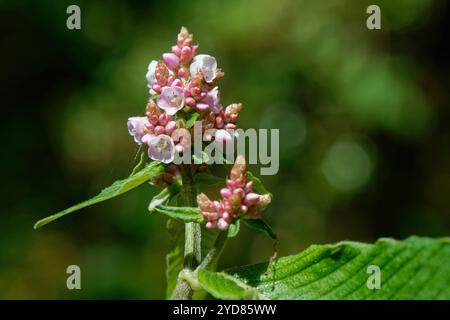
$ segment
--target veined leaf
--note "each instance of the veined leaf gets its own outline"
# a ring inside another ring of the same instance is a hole
[[[199,208],[193,207],[176,207],[161,205],[155,206],[155,211],[166,215],[178,221],[185,223],[191,222],[200,223],[204,222],[204,219],[200,212]]]
[[[379,240],[374,244],[369,244],[345,241],[332,245],[314,245],[299,254],[276,259],[266,271],[269,263],[264,263],[248,266],[234,268],[224,271],[229,275],[254,288],[265,297],[273,299],[450,299],[450,238],[435,239],[414,237],[401,241],[383,238]],[[368,266],[378,266],[381,278],[380,289],[368,288],[369,277],[375,275]],[[220,298],[226,296],[226,292],[216,292],[215,296]],[[215,287],[216,291],[228,289]]]
[[[34,225],[34,229],[39,228],[61,217],[73,212],[92,205],[112,198],[120,195],[138,186],[152,178],[160,174],[164,171],[164,165],[158,162],[153,162],[146,166],[146,167],[125,179],[114,182],[112,185],[102,190],[97,196],[73,206],[69,208],[40,220]]]
[[[247,285],[241,281],[225,273],[208,271],[203,269],[198,269],[198,277],[197,279],[202,288],[212,295],[216,298],[227,300],[256,299],[260,297],[259,296],[258,292],[253,288]]]
[[[274,240],[276,240],[277,236],[276,235],[272,229],[264,220],[260,219],[243,219],[244,222],[251,228],[266,233],[268,236]]]

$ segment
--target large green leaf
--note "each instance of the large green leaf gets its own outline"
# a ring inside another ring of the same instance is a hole
[[[39,228],[49,223],[70,213],[92,205],[118,196],[138,186],[156,176],[160,174],[164,171],[164,165],[158,162],[152,162],[141,170],[129,176],[128,178],[121,180],[115,182],[110,186],[101,191],[97,196],[52,215],[40,220],[34,225],[34,229]]]
[[[264,263],[225,270],[228,275],[256,289],[261,296],[272,299],[450,299],[450,238],[435,239],[414,237],[401,241],[382,238],[374,244],[369,244],[345,241],[332,245],[314,245],[299,254],[277,259],[268,267],[268,263]],[[380,268],[381,285],[379,289],[369,289],[367,283],[373,275],[368,266],[376,266]],[[228,293],[221,286],[213,287],[213,279],[206,288],[217,298],[228,298]]]

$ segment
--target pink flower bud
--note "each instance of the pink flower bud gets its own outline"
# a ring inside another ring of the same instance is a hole
[[[233,123],[228,123],[225,125],[225,129],[229,130],[233,130],[236,129],[236,125]]]
[[[231,217],[229,213],[225,211],[222,215],[222,219],[226,220],[227,222]]]
[[[155,126],[151,123],[148,123],[146,126],[146,127],[148,131],[153,132]]]
[[[163,126],[159,125],[155,127],[154,131],[155,135],[159,135],[164,134],[165,130],[165,128]]]
[[[233,193],[235,195],[240,196],[238,197],[243,198],[245,197],[245,193],[243,189],[242,188],[238,188],[234,190]]]
[[[196,102],[194,98],[190,97],[187,97],[185,100],[185,104],[192,107],[195,106]]]
[[[183,43],[184,46],[191,46],[192,44],[192,38],[186,38]]]
[[[176,122],[174,121],[170,121],[166,124],[165,128],[166,134],[170,135],[176,128]]]
[[[217,227],[221,230],[226,230],[228,228],[228,224],[225,220],[221,218],[221,219],[218,220]]]
[[[249,208],[245,205],[242,205],[240,209],[242,213],[246,213],[248,209]]]
[[[151,116],[150,114],[149,120],[153,125],[157,125],[158,123],[158,116],[156,114],[152,114]]]
[[[245,187],[245,191],[248,193],[252,191],[253,187],[253,181],[250,181],[246,183]]]
[[[192,50],[189,46],[185,46],[181,49],[180,58],[183,63],[185,63],[189,62],[192,58]]]
[[[164,53],[163,56],[163,60],[166,65],[171,69],[174,69],[178,67],[180,60],[178,56],[176,54],[172,53]]]
[[[217,116],[215,120],[216,127],[218,128],[222,128],[224,123],[223,120],[223,118],[219,116]]]
[[[181,78],[184,78],[188,76],[188,73],[186,69],[182,68],[180,68],[178,72],[178,76]]]
[[[221,197],[228,198],[231,196],[232,192],[231,193],[230,189],[226,188],[222,188],[220,191],[220,194],[223,196]]]
[[[156,93],[161,93],[161,89],[162,89],[160,85],[156,84],[154,84],[152,88]]]
[[[226,184],[229,188],[233,189],[235,186],[235,181],[230,179],[229,178],[226,182]]]
[[[172,82],[171,86],[179,87],[183,87],[183,84],[181,80],[180,79],[176,79]]]
[[[245,196],[245,200],[244,201],[247,206],[250,206],[255,204],[258,203],[259,199],[259,195],[255,193],[249,193]]]
[[[180,56],[181,50],[181,48],[179,46],[175,45],[173,46],[172,47],[172,52],[178,56]]]
[[[217,225],[216,222],[214,222],[210,221],[206,223],[206,227],[211,229],[212,228],[216,228]]]
[[[158,120],[159,124],[164,126],[164,124],[165,126],[167,121],[166,120],[165,114],[160,114],[158,118]]]

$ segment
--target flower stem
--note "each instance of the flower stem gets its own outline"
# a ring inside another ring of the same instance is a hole
[[[200,224],[191,222],[185,224],[185,239],[184,260],[182,273],[184,270],[192,271],[200,264],[201,258],[201,229]],[[196,201],[197,189],[194,182],[190,167],[185,165],[181,167],[182,180],[183,184],[181,193],[182,205],[196,207],[197,205]],[[177,282],[176,286],[170,299],[183,300],[192,299],[193,290],[187,282],[186,280],[179,276]]]

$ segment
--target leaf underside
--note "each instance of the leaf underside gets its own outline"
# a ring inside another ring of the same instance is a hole
[[[57,213],[40,220],[34,225],[34,229],[39,228],[49,223],[70,213],[77,211],[81,209],[112,198],[120,195],[138,186],[156,176],[162,173],[164,169],[164,165],[158,162],[152,162],[141,170],[129,176],[128,178],[114,182],[112,185],[104,189],[96,196]]]
[[[268,263],[264,263],[225,270],[228,275],[245,284],[256,289],[260,296],[271,299],[450,299],[450,238],[433,239],[429,238],[411,237],[402,241],[385,238],[380,239],[374,244],[369,244],[345,241],[332,245],[314,245],[299,254],[285,257],[274,260],[268,269]],[[367,268],[372,265],[377,265],[381,271],[381,289],[369,289],[367,284],[369,277],[374,275]],[[218,288],[214,288],[214,297],[225,299],[231,296],[229,292],[223,292]],[[209,288],[213,286],[210,279]]]

